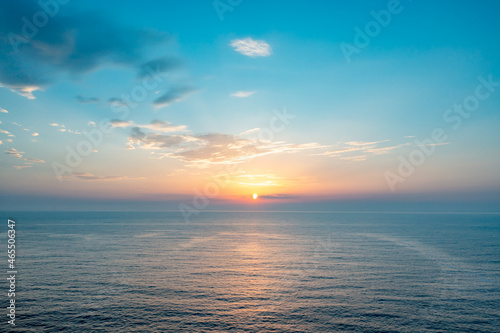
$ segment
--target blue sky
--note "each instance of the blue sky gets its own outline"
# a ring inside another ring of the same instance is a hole
[[[221,185],[205,209],[246,206],[253,192],[260,194],[259,207],[291,207],[298,204],[326,209],[346,200],[369,202],[414,202],[455,202],[458,208],[465,202],[478,201],[491,210],[498,206],[500,197],[499,116],[500,49],[496,37],[500,31],[498,2],[363,1],[345,2],[317,1],[151,1],[129,2],[63,1],[41,1],[50,12],[31,0],[0,4],[0,87],[0,150],[1,185],[6,208],[13,199],[19,209],[31,209],[30,200],[41,203],[36,207],[51,208],[64,197],[74,209],[90,209],[98,202],[134,202],[138,208],[145,202],[159,203],[154,207],[175,209],[180,201],[190,205],[197,192],[203,192],[216,174],[226,173],[230,165],[236,167],[228,184]],[[90,141],[84,133],[99,133],[101,121],[113,128],[72,166],[67,163],[68,149],[76,151]],[[474,97],[477,90],[488,95],[465,117],[447,111]],[[407,175],[400,172],[400,161],[423,155],[425,160]],[[356,45],[356,34],[370,26],[379,30],[368,34],[369,45]],[[23,35],[23,26],[35,19],[44,20],[32,37]],[[442,129],[447,139],[424,146],[435,129]],[[376,23],[374,16],[383,14],[393,11],[387,24]],[[342,45],[356,46],[359,52],[346,57]],[[158,76],[148,77],[147,67],[159,69]],[[291,116],[282,124],[283,113]],[[433,150],[426,156],[423,147]],[[133,100],[126,105],[126,95]]]

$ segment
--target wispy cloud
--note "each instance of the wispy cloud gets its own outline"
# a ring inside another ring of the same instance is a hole
[[[143,125],[135,123],[132,121],[126,121],[115,119],[110,121],[110,124],[114,127],[119,127],[123,128],[132,127],[154,130],[159,132],[166,133],[183,132],[187,131],[187,126],[183,125],[174,125],[169,122],[158,120],[154,120],[150,122],[150,124]]]
[[[316,143],[300,144],[291,144],[283,142],[260,141],[256,139],[244,138],[240,136],[220,133],[212,133],[195,135],[191,134],[164,134],[157,132],[149,133],[142,130],[145,129],[155,130],[149,126],[144,128],[136,127],[131,128],[128,145],[126,149],[133,149],[137,148],[155,150],[160,150],[156,155],[160,158],[175,158],[189,163],[190,166],[201,167],[205,167],[212,164],[229,163],[240,163],[246,160],[270,154],[291,153],[308,150],[326,148]],[[126,122],[118,124],[126,128],[132,124]],[[182,129],[187,131],[186,126],[181,126]]]
[[[0,113],[10,113],[8,111],[2,108],[0,108]]]
[[[113,181],[132,180],[137,180],[146,179],[144,178],[132,178],[125,176],[97,176],[90,173],[72,173],[68,176],[65,178],[70,179],[84,181]]]
[[[243,98],[248,97],[256,93],[256,91],[237,91],[237,92],[230,94],[230,95],[234,97]]]
[[[171,104],[179,102],[185,99],[196,91],[196,89],[192,87],[184,86],[175,86],[165,93],[153,101],[153,106],[156,108],[161,108],[170,106]]]
[[[262,40],[255,40],[251,38],[246,38],[242,39],[238,39],[232,40],[230,44],[234,49],[236,51],[244,55],[252,57],[263,57],[271,55],[271,49],[270,45],[266,42]]]
[[[23,157],[24,152],[18,151],[17,149],[13,148],[5,150],[5,153],[8,155],[14,156],[20,159],[24,158]]]
[[[423,146],[427,147],[432,146],[438,146],[451,144],[451,142],[445,142],[441,143],[432,143],[421,145],[417,145],[421,147]]]
[[[362,161],[367,160],[369,156],[386,154],[392,151],[392,150],[400,148],[411,144],[405,143],[396,145],[392,145],[384,146],[380,147],[379,144],[389,142],[389,140],[382,140],[380,141],[373,141],[369,142],[359,141],[351,141],[341,144],[339,148],[334,150],[330,150],[317,155],[322,155],[337,158],[348,161]]]
[[[24,165],[20,166],[12,166],[13,168],[18,170],[26,168],[29,168],[33,166],[30,165]]]
[[[38,159],[25,158],[24,160],[28,162],[43,163],[47,163],[44,160]]]

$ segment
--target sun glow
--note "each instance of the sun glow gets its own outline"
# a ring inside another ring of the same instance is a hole
[[[253,198],[255,201],[258,197],[258,194],[256,193],[253,194]]]

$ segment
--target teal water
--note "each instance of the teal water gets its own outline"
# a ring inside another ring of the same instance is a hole
[[[5,251],[5,272],[7,268],[6,245],[7,217],[16,220],[18,282],[16,332],[28,332],[281,332],[494,332],[500,330],[500,215],[442,214],[268,213],[203,213],[186,225],[179,213],[114,213],[90,212],[41,213],[1,213],[5,223],[1,246]],[[0,331],[7,327],[5,315]],[[7,296],[1,300],[7,307]]]

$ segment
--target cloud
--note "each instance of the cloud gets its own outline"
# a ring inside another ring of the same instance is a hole
[[[84,104],[99,103],[100,101],[100,99],[96,97],[89,97],[89,98],[79,95],[75,97],[78,102]]]
[[[13,134],[8,131],[0,129],[0,133],[6,134],[7,136],[11,137],[15,137]]]
[[[72,173],[68,176],[66,176],[66,178],[74,180],[87,181],[112,181],[131,180],[135,180],[146,179],[144,178],[132,178],[125,176],[97,176],[90,173]]]
[[[114,127],[119,127],[124,128],[131,127],[147,129],[153,130],[164,133],[183,132],[187,131],[187,126],[183,125],[179,125],[175,126],[169,122],[158,120],[152,120],[149,124],[145,125],[137,124],[131,121],[126,121],[115,119],[110,121],[110,124]]]
[[[420,147],[425,146],[425,147],[434,146],[447,145],[451,143],[452,142],[445,142],[441,143],[433,143],[421,145],[416,145]]]
[[[115,97],[111,98],[109,98],[108,101],[111,105],[116,106],[126,106],[128,105],[126,101],[123,99]]]
[[[4,144],[3,143],[0,139],[0,145]]]
[[[211,164],[230,163],[240,163],[246,160],[270,154],[287,153],[292,153],[307,150],[317,149],[325,147],[315,143],[303,144],[290,144],[283,142],[260,141],[255,139],[244,138],[240,136],[218,133],[212,133],[196,135],[188,134],[178,134],[172,135],[156,133],[147,133],[137,126],[131,129],[128,145],[126,149],[133,149],[138,148],[160,150],[158,154],[159,158],[175,158],[189,163],[190,166],[204,167]]]
[[[22,166],[12,166],[13,168],[18,170],[21,169],[33,167],[30,165],[24,165]]]
[[[110,124],[114,127],[122,127],[126,128],[127,127],[132,126],[133,122],[131,121],[127,121],[116,119],[112,120],[111,119]]]
[[[162,57],[160,58],[154,59],[144,63],[141,65],[137,77],[140,79],[150,76],[152,76],[164,74],[181,67],[182,63],[180,59],[168,57]]]
[[[44,163],[47,163],[43,160],[39,159],[31,159],[25,158],[24,160],[28,162]]]
[[[82,132],[77,130],[73,130],[65,128],[62,128],[58,130],[61,132],[70,133],[78,135],[82,134]]]
[[[31,134],[33,135],[31,136],[39,136],[39,133],[35,132]]]
[[[234,48],[234,50],[244,55],[252,57],[262,56],[262,57],[271,55],[271,49],[270,45],[266,42],[262,40],[254,40],[251,38],[246,38],[244,39],[236,39],[232,41],[230,45]]]
[[[143,51],[149,47],[165,42],[167,38],[166,34],[149,29],[131,29],[117,25],[107,16],[93,12],[74,15],[64,15],[62,7],[59,14],[53,17],[49,17],[47,25],[40,29],[30,38],[25,38],[22,33],[23,17],[32,18],[33,14],[42,10],[36,1],[0,1],[0,36],[5,36],[0,39],[0,63],[10,65],[0,67],[0,86],[6,87],[12,91],[31,99],[35,98],[33,92],[37,90],[42,90],[55,82],[64,74],[75,76],[87,73],[105,65],[116,64],[137,67],[143,60]]]
[[[262,130],[259,128],[253,128],[255,129],[251,129],[243,132],[238,135],[242,136],[254,135],[260,132]]]
[[[400,144],[381,147],[377,146],[381,143],[387,142],[390,140],[383,140],[379,141],[366,142],[362,141],[351,141],[340,144],[344,147],[335,150],[327,151],[317,155],[322,155],[337,158],[348,161],[362,161],[367,160],[370,155],[379,155],[386,154],[390,152],[395,149],[405,146],[409,145],[409,143]]]
[[[14,148],[9,149],[5,150],[5,153],[8,155],[14,156],[20,159],[24,158],[23,157],[24,152],[21,152]]]
[[[311,179],[304,177],[297,177],[293,179],[287,179],[283,177],[272,174],[247,174],[244,170],[235,175],[231,175],[231,182],[244,187],[248,186],[253,187],[257,186],[260,187],[266,187],[283,186],[306,182],[310,183]]]
[[[10,113],[8,111],[2,108],[0,108],[0,113]]]
[[[256,91],[238,91],[236,92],[229,95],[236,97],[241,98],[243,98],[248,97],[256,93]]]
[[[295,199],[299,197],[295,196],[286,194],[271,194],[269,195],[265,195],[259,196],[259,199]]]
[[[183,100],[196,91],[193,87],[183,86],[177,86],[172,88],[164,94],[153,101],[153,105],[157,108],[161,108],[170,106],[171,104],[179,102]]]
[[[78,135],[83,134],[81,131],[68,129],[64,124],[51,123],[50,126],[56,127],[60,127],[58,130],[59,132],[70,133]],[[33,135],[35,136],[39,135],[38,134],[39,133],[35,133],[38,135]]]

